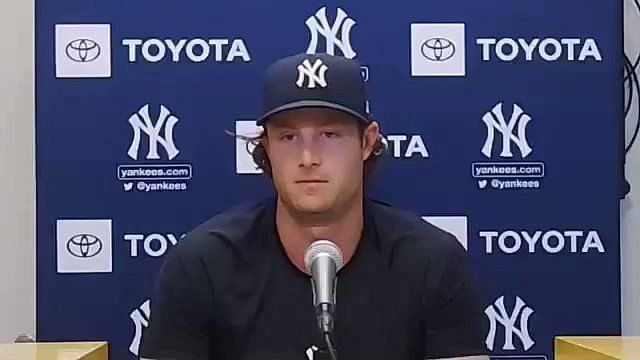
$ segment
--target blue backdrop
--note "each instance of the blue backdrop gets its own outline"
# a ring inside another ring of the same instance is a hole
[[[554,335],[620,334],[620,309],[618,189],[621,162],[622,76],[622,2],[614,1],[544,0],[532,4],[506,0],[392,3],[380,1],[355,2],[239,1],[127,1],[93,2],[70,0],[63,4],[36,0],[37,280],[37,340],[108,340],[112,359],[134,359],[149,316],[147,301],[163,258],[189,229],[232,205],[272,194],[270,182],[254,171],[244,150],[224,129],[253,132],[264,70],[276,59],[299,52],[329,52],[361,60],[372,114],[379,122],[390,149],[370,188],[369,195],[413,212],[457,235],[473,258],[486,316],[486,345],[497,359],[552,359]]]

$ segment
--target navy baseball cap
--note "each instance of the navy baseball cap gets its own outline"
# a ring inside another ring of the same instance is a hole
[[[327,54],[298,54],[278,60],[268,68],[263,88],[262,109],[256,125],[264,125],[270,116],[283,111],[306,107],[321,107],[330,108],[348,113],[367,125],[371,121],[366,111],[366,105],[364,81],[361,75],[359,61]]]

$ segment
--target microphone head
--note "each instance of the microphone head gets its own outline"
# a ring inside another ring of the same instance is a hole
[[[341,251],[337,245],[331,241],[327,240],[317,240],[311,244],[308,248],[305,253],[305,267],[310,274],[312,271],[312,265],[315,260],[320,256],[328,256],[335,262],[336,266],[336,272],[340,270],[344,266],[343,260],[343,256]]]

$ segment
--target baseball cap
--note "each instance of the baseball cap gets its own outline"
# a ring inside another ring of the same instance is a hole
[[[263,125],[271,115],[288,110],[306,107],[325,107],[345,112],[350,114],[360,121],[367,124],[371,122],[366,110],[366,105],[364,81],[360,71],[360,63],[356,60],[328,54],[298,54],[278,60],[268,68],[263,88],[262,107],[261,114],[257,121],[257,125]]]

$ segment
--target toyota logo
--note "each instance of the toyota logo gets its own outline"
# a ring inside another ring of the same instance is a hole
[[[76,257],[81,258],[87,258],[92,257],[100,253],[102,249],[103,245],[101,240],[95,236],[90,234],[78,234],[69,239],[66,246],[69,253]]]
[[[423,43],[421,47],[421,51],[424,57],[430,60],[439,62],[443,62],[453,57],[455,53],[455,45],[450,40],[443,38],[430,38]]]
[[[100,46],[94,41],[89,39],[76,39],[67,44],[65,51],[68,58],[76,62],[89,62],[93,61],[98,58],[101,52]]]

